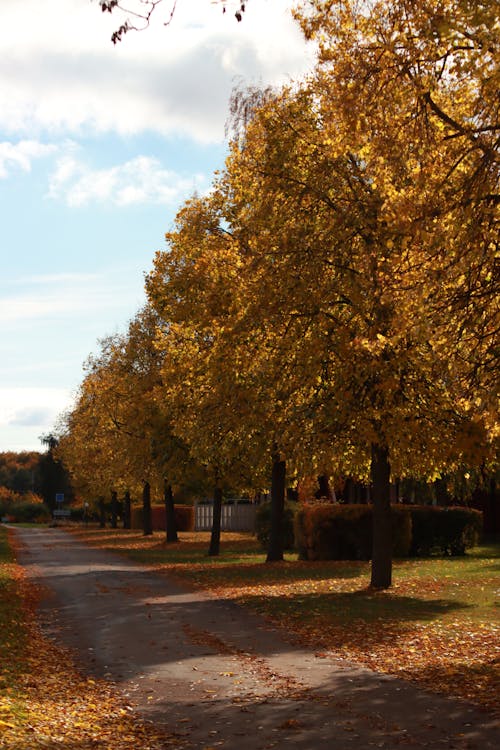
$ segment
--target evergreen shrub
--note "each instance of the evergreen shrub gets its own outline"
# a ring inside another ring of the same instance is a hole
[[[474,509],[459,507],[392,505],[393,538],[393,557],[424,556],[435,554],[463,555],[467,549],[476,545],[482,530],[482,513]],[[333,559],[370,560],[372,553],[372,505],[303,504],[295,515],[295,545],[301,559],[320,560]]]
[[[475,509],[462,507],[420,506],[409,506],[412,518],[412,541],[410,553],[414,556],[427,556],[434,553],[456,556],[465,554],[466,550],[475,546],[478,542],[482,529],[483,520],[481,511]]]
[[[295,544],[301,559],[318,560],[370,560],[372,553],[372,505],[346,504],[339,505],[338,504],[303,504],[295,516]],[[398,557],[408,556],[411,543],[411,515],[399,507],[394,506],[392,515],[393,533],[393,556]]]
[[[0,510],[1,516],[8,517],[11,522],[30,523],[44,523],[51,520],[51,514],[47,506],[38,502],[24,501],[12,503]]]

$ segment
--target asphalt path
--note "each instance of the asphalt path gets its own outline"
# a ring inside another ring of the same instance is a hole
[[[178,585],[172,578],[119,556],[88,546],[61,528],[15,529],[21,545],[18,559],[35,582],[43,585],[46,592],[40,606],[40,618],[47,635],[72,649],[79,664],[87,673],[111,680],[143,717],[165,727],[191,750],[266,750],[291,744],[299,750],[344,750],[354,748],[446,748],[460,750],[497,750],[500,745],[500,725],[490,714],[464,702],[432,694],[406,682],[299,647],[288,639],[286,627],[277,628],[234,604]]]

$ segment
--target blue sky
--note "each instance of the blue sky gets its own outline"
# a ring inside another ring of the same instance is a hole
[[[174,20],[166,29],[162,22],[169,17],[170,0],[157,7],[155,25],[142,34],[130,33],[114,48],[109,37],[122,18],[101,13],[97,0],[0,0],[0,197],[2,274],[0,278],[0,451],[43,450],[38,437],[50,431],[62,411],[69,407],[83,375],[82,364],[89,354],[96,351],[98,339],[124,328],[144,301],[143,276],[150,269],[155,250],[164,248],[164,237],[181,203],[194,191],[202,192],[209,187],[214,171],[223,165],[226,148],[224,130],[230,93],[235,83],[276,84],[298,78],[311,63],[311,54],[287,11],[288,0],[249,0],[242,24],[208,0],[178,0]]]

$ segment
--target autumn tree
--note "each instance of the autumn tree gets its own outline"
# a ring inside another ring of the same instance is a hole
[[[57,452],[58,443],[58,439],[55,434],[50,433],[45,435],[41,436],[40,441],[47,448],[40,458],[39,466],[40,478],[40,492],[47,506],[51,509],[56,508],[56,494],[64,494],[66,502],[73,500],[73,490],[69,476],[63,464],[59,459]]]
[[[446,243],[448,230],[429,215],[420,219],[434,224],[433,242],[427,246],[419,233],[401,232],[407,218],[398,215],[391,223],[386,212],[386,201],[412,181],[413,163],[395,156],[392,181],[382,179],[389,168],[385,162],[378,183],[370,162],[333,138],[331,101],[322,98],[322,79],[296,92],[285,91],[257,109],[242,138],[235,142],[225,170],[209,199],[191,201],[180,214],[177,232],[169,233],[170,251],[157,257],[148,288],[153,302],[169,299],[165,306],[171,321],[168,337],[177,336],[185,369],[171,401],[185,400],[186,386],[194,394],[188,411],[194,440],[211,446],[218,431],[200,412],[201,403],[211,403],[210,412],[221,421],[221,408],[226,410],[223,447],[232,455],[235,448],[227,434],[248,441],[258,413],[260,449],[274,434],[293,465],[321,474],[327,466],[372,479],[375,523],[372,585],[385,588],[391,583],[390,475],[434,474],[468,451],[485,447],[487,427],[483,415],[475,422],[464,406],[462,378],[434,340],[450,340],[449,316],[455,314],[445,284],[447,269],[434,243]],[[246,411],[236,404],[252,404]]]
[[[116,501],[116,491],[125,493],[125,523],[129,525],[130,493],[143,496],[145,531],[151,533],[150,512],[152,491],[157,494],[163,491],[167,507],[167,541],[177,540],[171,484],[189,482],[189,474],[196,471],[185,446],[173,433],[168,408],[160,410],[157,398],[157,390],[161,384],[161,368],[162,354],[154,345],[156,329],[160,322],[153,310],[146,305],[131,321],[125,334],[117,334],[101,340],[99,354],[90,356],[85,366],[86,372],[74,409],[67,415],[62,426],[59,453],[84,492],[93,496],[108,495]]]
[[[223,492],[231,487],[250,487],[259,480],[263,453],[260,432],[257,392],[244,377],[245,369],[231,348],[232,341],[220,335],[226,322],[230,325],[237,314],[240,302],[238,295],[238,247],[223,228],[218,196],[215,192],[210,198],[192,198],[178,214],[175,229],[167,234],[168,252],[157,253],[152,272],[148,275],[146,285],[150,303],[165,323],[157,332],[157,347],[163,352],[162,384],[158,394],[158,402],[165,405],[171,414],[174,433],[187,444],[194,460],[205,467],[213,487],[214,519],[209,554],[218,555],[220,543],[220,517]]]
[[[30,451],[16,452],[8,451],[6,452],[0,452],[0,487],[5,487],[17,493],[37,492],[39,488],[40,476],[40,470],[39,466],[41,457],[41,453],[34,451]]]
[[[429,321],[428,344],[435,357],[448,362],[444,385],[457,407],[470,415],[469,433],[485,431],[491,441],[498,439],[497,404],[493,394],[498,393],[498,355],[496,343],[499,329],[498,224],[499,186],[499,32],[496,2],[474,3],[464,0],[437,2],[394,3],[383,1],[366,4],[311,2],[298,14],[306,34],[319,42],[319,62],[316,86],[322,105],[325,135],[339,153],[357,154],[367,179],[380,196],[379,221],[389,229],[388,243],[405,243],[407,257],[414,256],[414,268],[426,274],[426,296],[422,300]],[[415,294],[410,275],[406,287],[408,296]],[[419,306],[414,313],[423,319]]]

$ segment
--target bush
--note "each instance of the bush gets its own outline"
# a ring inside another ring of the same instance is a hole
[[[194,511],[194,507],[190,505],[175,505],[174,509],[177,531],[190,531],[194,530],[195,522]]]
[[[427,556],[433,553],[457,556],[465,554],[466,550],[476,545],[482,530],[482,513],[474,509],[462,507],[416,506],[409,506],[412,518],[412,537],[411,554],[415,556]]]
[[[51,514],[49,510],[45,505],[38,502],[27,502],[17,502],[10,505],[5,514],[11,520],[14,522],[27,523],[42,523],[50,521],[51,517]]]
[[[352,504],[339,505],[329,504],[304,504],[296,514],[295,523],[295,542],[301,559],[320,560],[370,560],[372,555],[372,506]],[[393,556],[402,557],[408,556],[411,542],[411,519],[409,513],[395,506],[392,513],[393,535]]]
[[[267,502],[257,507],[255,523],[255,532],[258,540],[264,549],[268,547],[271,524],[271,503]],[[296,503],[291,503],[285,502],[285,505],[282,520],[282,530],[283,550],[290,550],[294,549],[294,518],[297,506]]]
[[[185,505],[175,505],[174,508],[177,531],[192,531],[194,528],[194,507]],[[164,505],[153,505],[151,509],[153,530],[166,531],[166,514]],[[143,509],[140,505],[131,509],[131,529],[143,529]]]
[[[297,513],[295,519],[295,543],[301,559],[322,560],[333,559],[369,560],[372,554],[372,505],[358,505],[304,504]],[[480,511],[467,508],[449,508],[432,506],[393,505],[392,510],[393,538],[393,556],[398,557],[437,554],[462,555],[477,543],[482,527],[482,515]]]

